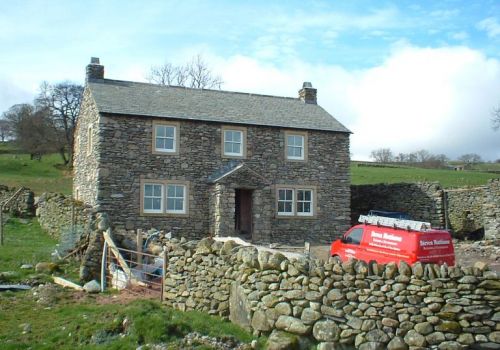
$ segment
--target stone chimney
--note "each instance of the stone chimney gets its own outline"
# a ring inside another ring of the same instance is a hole
[[[104,66],[99,64],[101,63],[100,62],[99,58],[95,57],[91,57],[91,59],[90,64],[87,65],[86,70],[86,82],[90,80],[91,79],[104,79]]]
[[[317,104],[317,89],[313,88],[311,83],[309,82],[304,82],[301,90],[299,90],[299,99],[305,103],[310,104]]]

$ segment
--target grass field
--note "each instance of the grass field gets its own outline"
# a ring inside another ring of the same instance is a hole
[[[71,195],[72,187],[71,169],[61,166],[62,161],[58,154],[44,155],[40,161],[30,160],[29,155],[20,153],[10,144],[0,144],[0,185],[6,185],[10,187],[24,186],[33,190],[37,196],[44,192],[58,192]],[[492,163],[476,164],[472,170],[458,171],[439,169],[427,169],[392,165],[388,167],[359,166],[360,162],[353,161],[351,165],[351,180],[353,185],[364,184],[409,182],[422,182],[437,181],[445,188],[451,188],[484,185],[490,178],[500,178],[500,164]]]
[[[214,337],[232,336],[241,341],[248,342],[252,341],[252,336],[237,326],[221,319],[199,312],[189,312],[185,313],[164,307],[158,301],[146,300],[137,300],[124,304],[113,301],[114,293],[100,294],[99,296],[66,290],[56,289],[57,293],[53,295],[55,301],[49,305],[36,302],[32,291],[18,292],[0,292],[0,349],[73,349],[77,348],[94,349],[136,349],[138,345],[149,343],[165,343],[172,344],[172,349],[179,349],[175,346],[183,336],[194,331]],[[36,219],[24,220],[10,218],[5,225],[5,245],[0,247],[0,272],[9,271],[15,273],[7,279],[0,277],[0,283],[21,283],[27,280],[45,282],[52,280],[49,275],[35,274],[33,269],[29,270],[19,269],[22,264],[35,264],[41,261],[50,261],[50,254],[57,242],[42,231]],[[60,273],[64,274],[74,267],[64,264]],[[23,332],[24,324],[29,324],[30,332]],[[130,326],[124,327],[123,322],[127,318]],[[261,345],[266,341],[264,337],[258,340]],[[192,349],[208,349],[201,346]]]
[[[56,154],[44,155],[40,161],[36,160],[30,160],[30,155],[18,153],[10,144],[4,144],[0,143],[0,184],[12,187],[17,187],[24,186],[30,188],[38,195],[44,192],[58,192],[66,194],[71,194],[72,181],[70,170],[62,165],[62,160],[60,156]]]
[[[500,174],[476,171],[458,171],[439,169],[427,169],[412,167],[381,167],[359,166],[357,162],[353,162],[351,166],[351,176],[352,184],[356,185],[363,184],[389,183],[408,182],[432,182],[437,181],[445,188],[451,188],[473,186],[480,186],[486,184],[489,179],[495,178],[499,178]]]

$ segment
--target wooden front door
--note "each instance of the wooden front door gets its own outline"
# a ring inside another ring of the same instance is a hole
[[[242,189],[235,189],[235,229],[236,233],[244,235],[252,235],[252,190]]]

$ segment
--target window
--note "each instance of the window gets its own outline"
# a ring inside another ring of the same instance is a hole
[[[293,215],[293,189],[278,189],[278,214],[281,215]]]
[[[141,212],[144,214],[160,214],[167,215],[171,214],[180,215],[178,214],[184,215],[188,214],[188,206],[187,204],[189,183],[181,181],[141,180]]]
[[[246,155],[246,129],[237,127],[222,127],[222,150],[223,156],[227,157],[238,158],[244,158]]]
[[[159,184],[144,184],[144,212],[149,213],[161,213],[163,210],[162,202],[163,202],[162,198],[163,190],[163,185]]]
[[[167,185],[167,204],[166,213],[185,213],[184,207],[184,203],[185,199],[184,193],[185,185]]]
[[[177,123],[153,122],[153,153],[160,154],[178,154],[179,142],[179,134],[178,136],[179,124]]]
[[[313,217],[315,214],[315,205],[314,201],[315,195],[315,188],[304,188],[301,186],[288,186],[277,189],[277,216],[295,216],[306,217],[308,216]]]
[[[306,147],[307,143],[307,133],[303,132],[290,132],[286,131],[285,134],[285,156],[287,160],[298,161],[305,161],[307,158],[307,151]]]
[[[297,215],[300,216],[309,216],[313,215],[312,209],[313,199],[312,190],[308,189],[298,189],[297,192]]]
[[[359,245],[362,239],[363,235],[363,229],[361,228],[355,228],[357,229],[353,229],[345,238],[345,243],[354,244]]]

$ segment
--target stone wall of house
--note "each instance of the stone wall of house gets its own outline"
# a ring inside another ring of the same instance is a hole
[[[81,104],[80,112],[75,130],[74,154],[73,163],[73,196],[87,205],[92,206],[96,206],[98,184],[98,178],[100,170],[99,161],[99,156],[101,148],[101,144],[99,128],[100,117],[95,103],[90,93],[89,89],[85,88]],[[91,139],[91,145],[88,144]],[[91,132],[91,137],[88,136]]]
[[[165,277],[164,299],[166,304],[181,310],[200,310],[225,317],[257,334],[271,333],[270,339],[285,338],[297,347],[307,339],[320,343],[318,349],[333,349],[335,344],[345,344],[361,349],[423,349],[434,345],[449,349],[459,349],[472,344],[485,343],[500,347],[500,277],[480,263],[468,268],[416,264],[411,266],[404,263],[381,265],[352,260],[341,264],[332,260],[326,263],[306,258],[289,259],[279,252],[259,251],[254,247],[241,247],[230,241],[224,243],[206,239],[199,242],[170,245],[168,267]]]
[[[3,209],[4,212],[8,212],[15,216],[25,217],[29,217],[34,216],[35,212],[34,199],[34,193],[28,189],[24,189],[20,194],[7,205]],[[1,204],[10,199],[16,192],[19,188],[10,188],[4,185],[0,185],[0,204]]]
[[[83,205],[82,201],[77,201],[68,196],[58,193],[44,193],[38,198],[36,213],[40,226],[52,236],[60,238],[63,233],[73,231],[77,232],[89,231],[88,227],[91,225],[93,214],[93,209]]]
[[[434,226],[441,227],[445,227],[445,221],[443,203],[443,190],[437,182],[431,183],[406,183],[386,184],[364,185],[351,185],[351,220],[352,224],[356,224],[360,214],[367,214],[369,210],[376,209],[380,210],[399,211],[408,213],[413,219],[430,222]]]
[[[97,174],[97,199],[98,207],[109,214],[110,220],[115,228],[129,230],[154,228],[168,232],[174,230],[189,238],[199,238],[215,234],[215,227],[234,229],[234,213],[231,198],[226,196],[226,207],[222,206],[222,215],[229,213],[230,218],[211,218],[210,204],[217,198],[217,184],[210,181],[211,176],[235,160],[221,157],[221,124],[195,121],[180,121],[180,150],[178,155],[152,154],[152,138],[153,122],[151,118],[127,116],[101,116],[99,120],[99,151],[99,168],[89,165],[75,171],[75,187],[84,188],[83,182],[95,180],[82,177],[87,173]],[[284,129],[268,127],[248,126],[245,165],[269,183],[254,189],[254,237],[264,241],[282,241],[289,244],[291,240],[300,245],[306,240],[328,243],[332,238],[332,232],[344,232],[349,226],[349,205],[350,199],[348,134],[317,131],[308,131],[308,160],[304,162],[292,162],[284,160]],[[189,182],[189,212],[188,216],[156,215],[141,215],[140,202],[140,180],[169,180]],[[292,185],[315,186],[317,190],[317,211],[315,217],[308,219],[276,219],[276,199],[272,185]],[[246,188],[247,179],[238,177],[241,173],[235,173],[230,183],[224,185],[225,191],[232,191],[234,187]],[[85,146],[80,139],[80,148]],[[268,217],[269,223],[263,223]]]

